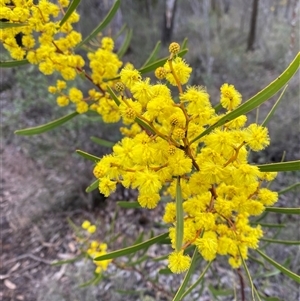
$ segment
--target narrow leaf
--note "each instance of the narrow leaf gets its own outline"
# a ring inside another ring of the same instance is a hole
[[[28,26],[28,24],[26,23],[14,23],[4,22],[0,21],[0,29],[10,28],[17,27],[21,27]]]
[[[110,22],[113,18],[117,11],[120,5],[120,0],[116,0],[116,1],[104,19],[86,38],[75,47],[78,48],[85,44],[89,41],[97,36],[99,32],[101,32]]]
[[[215,112],[217,113],[223,108],[220,102],[219,104],[217,104],[214,108]]]
[[[300,160],[295,161],[281,162],[268,164],[256,165],[262,172],[276,172],[291,171],[295,171],[300,170]]]
[[[186,49],[187,48],[187,44],[188,40],[189,39],[185,38],[182,43],[181,45],[181,49]]]
[[[142,66],[141,68],[142,68],[154,62],[156,58],[161,46],[161,42],[159,41],[158,41],[155,46],[150,55]]]
[[[109,93],[111,97],[119,107],[120,104],[120,101],[117,96],[112,89],[108,86],[107,87],[108,93]]]
[[[102,275],[100,272],[99,274],[95,274],[95,277],[88,281],[84,283],[79,285],[80,288],[83,288],[97,283],[102,279]]]
[[[154,134],[155,134],[154,130],[145,122],[139,118],[137,116],[135,119],[135,123],[136,121],[143,129],[148,131]]]
[[[163,260],[167,260],[169,255],[167,254],[168,255],[163,255],[159,257],[152,258],[153,261],[156,262]]]
[[[112,148],[115,144],[115,142],[113,142],[99,138],[93,136],[89,138],[91,139],[91,140],[97,144],[101,146]]]
[[[278,240],[266,238],[262,238],[259,240],[271,243],[283,244],[288,245],[300,245],[300,241],[294,241]]]
[[[150,131],[150,132],[155,134],[155,133],[151,127],[145,122],[139,118],[137,116],[135,119],[135,123],[136,121],[140,126],[146,130]],[[120,104],[120,101],[117,96],[112,89],[108,86],[107,85],[107,90],[111,97],[119,107]]]
[[[118,57],[121,58],[123,57],[126,52],[128,48],[129,47],[133,32],[132,29],[129,29],[126,34],[126,36],[124,41],[122,45],[117,53]]]
[[[141,208],[140,204],[137,202],[120,201],[119,202],[118,200],[117,205],[120,206],[122,208],[130,209],[135,208],[133,209],[137,208]]]
[[[275,111],[279,104],[281,100],[282,98],[283,100],[283,95],[285,92],[288,86],[289,85],[286,85],[280,95],[278,99],[262,123],[261,126],[266,126],[270,120],[273,115],[274,115]]]
[[[291,271],[280,264],[271,258],[266,255],[266,254],[261,251],[257,249],[255,251],[259,254],[272,265],[283,273],[287,276],[292,279],[298,283],[300,283],[300,276]]]
[[[284,87],[297,71],[299,67],[300,57],[300,53],[298,53],[293,61],[281,75],[266,87],[237,108],[224,116],[217,122],[208,128],[190,142],[192,143],[198,140],[209,133],[214,129],[221,126],[230,121],[238,117],[251,111],[259,106],[271,97],[276,93],[283,87]]]
[[[76,150],[76,153],[85,158],[86,159],[87,159],[96,163],[97,162],[102,158],[100,158],[98,157],[90,154],[86,152],[80,150]]]
[[[98,261],[100,261],[109,259],[113,259],[130,254],[138,251],[148,247],[166,238],[170,234],[166,233],[162,233],[164,234],[159,235],[141,243],[129,247],[114,251],[98,257],[93,260]]]
[[[232,296],[233,294],[233,290],[229,289],[225,290],[213,288],[215,287],[211,284],[209,284],[208,288],[215,298],[218,298],[218,296]]]
[[[263,300],[268,301],[285,301],[282,299],[280,299],[276,297],[271,297],[265,296],[261,294],[260,295],[260,296]]]
[[[171,270],[168,268],[162,268],[164,269],[160,269],[158,273],[161,275],[169,275],[173,274]]]
[[[80,259],[84,257],[84,255],[82,252],[81,254],[73,258],[65,260],[55,261],[51,263],[51,266],[59,266],[65,264],[67,264],[75,262]]]
[[[150,64],[146,66],[139,69],[137,70],[142,74],[144,74],[152,71],[159,67],[164,65],[165,63],[169,58],[170,57],[165,57]],[[188,51],[188,49],[182,49],[177,55],[181,57],[187,53]],[[113,78],[103,80],[105,81],[109,81],[116,80],[120,79],[120,75]]]
[[[183,299],[186,296],[190,293],[191,293],[194,288],[196,287],[203,281],[204,277],[212,262],[211,260],[206,266],[201,274],[195,283],[188,288],[183,294],[181,298]]]
[[[296,188],[300,186],[300,182],[296,183],[278,192],[279,195],[283,194]]]
[[[98,188],[99,184],[99,179],[98,179],[95,181],[87,187],[85,191],[88,193],[89,193]]]
[[[184,227],[183,210],[183,203],[181,187],[180,182],[180,177],[177,177],[176,190],[176,222],[175,226],[176,244],[175,250],[178,252],[181,250],[183,241],[183,231]]]
[[[190,268],[189,269],[186,273],[185,277],[184,278],[172,301],[178,301],[182,300],[183,296],[184,295],[186,294],[185,289],[188,284],[193,273],[196,265],[196,262],[199,256],[199,252],[198,252],[197,248],[195,248],[191,262]]]
[[[258,300],[262,301],[261,300],[257,291],[253,283],[253,281],[249,270],[243,257],[239,247],[238,248],[240,257],[242,261],[243,266],[245,270],[247,277],[251,287],[252,300],[255,301],[254,292],[258,298]]]
[[[150,258],[149,257],[148,255],[142,255],[144,256],[139,256],[139,258],[137,260],[130,263],[127,263],[127,266],[134,266],[136,267],[140,264]]]
[[[266,207],[265,211],[270,212],[284,214],[295,214],[300,215],[300,208],[287,208],[281,207],[283,208],[279,207]]]
[[[125,30],[127,26],[125,23],[121,28],[116,35],[113,36],[113,40],[115,41],[120,35],[121,37],[121,35]]]
[[[14,133],[18,135],[34,135],[43,133],[53,129],[65,123],[71,119],[78,115],[77,111],[72,113],[65,116],[55,120],[43,125],[35,127],[28,128],[26,129],[16,130]]]
[[[263,227],[272,228],[284,228],[287,226],[284,224],[278,224],[266,223],[252,222],[251,225],[259,225]]]
[[[154,70],[159,67],[164,65],[169,58],[170,57],[166,57],[162,59],[161,59],[150,64],[138,70],[142,74],[147,73]],[[182,49],[177,55],[181,57],[187,53],[189,51],[186,49]]]
[[[65,14],[59,24],[61,26],[66,22],[74,11],[75,11],[79,4],[81,0],[73,0],[71,4],[69,6]]]
[[[137,239],[134,241],[132,245],[134,245],[138,244],[142,242],[144,236],[144,232],[141,232]]]
[[[8,61],[0,61],[0,68],[6,68],[17,67],[28,64],[30,62],[26,59],[22,60],[18,60]]]

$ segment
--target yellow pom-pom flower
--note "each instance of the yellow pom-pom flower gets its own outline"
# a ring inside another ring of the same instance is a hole
[[[183,254],[183,251],[178,251],[180,252],[173,252],[169,255],[168,259],[169,263],[168,266],[172,272],[177,274],[185,272],[190,266],[191,262],[191,258],[188,256]]]
[[[241,94],[237,91],[233,85],[230,85],[226,83],[222,85],[220,89],[221,93],[221,97],[220,101],[223,107],[230,111],[236,108],[241,102],[242,98]]]
[[[246,141],[250,148],[254,151],[258,151],[263,149],[267,146],[269,145],[270,141],[267,128],[261,126],[256,124],[251,124],[246,130]]]
[[[173,68],[176,75],[178,79],[181,84],[185,84],[188,82],[192,69],[181,57],[176,57],[172,62]],[[171,71],[169,64],[169,62],[166,62],[164,66],[167,72],[167,74],[166,78],[169,83],[174,86],[177,86],[177,83]]]
[[[81,227],[86,230],[90,227],[91,224],[90,221],[86,220],[82,223]]]

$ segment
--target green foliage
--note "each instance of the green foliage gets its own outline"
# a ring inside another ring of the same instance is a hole
[[[61,26],[68,20],[71,15],[76,9],[80,3],[81,0],[73,0],[69,6],[63,18],[62,19],[59,24]]]

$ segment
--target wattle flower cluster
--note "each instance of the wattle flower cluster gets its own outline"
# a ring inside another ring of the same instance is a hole
[[[218,255],[228,255],[230,265],[235,268],[241,265],[241,256],[247,260],[248,248],[258,248],[259,239],[263,236],[262,228],[251,226],[249,220],[250,216],[260,215],[266,207],[274,204],[277,199],[277,193],[263,187],[263,183],[274,179],[277,173],[263,173],[255,166],[249,164],[247,160],[249,151],[260,151],[270,144],[267,129],[255,123],[245,126],[247,120],[246,116],[241,116],[212,131],[199,139],[198,137],[207,127],[216,123],[220,118],[241,104],[241,95],[232,85],[224,84],[221,88],[220,102],[227,113],[218,116],[210,102],[208,94],[204,87],[188,86],[183,90],[182,85],[187,83],[192,69],[182,58],[176,55],[179,50],[178,43],[171,43],[170,48],[170,57],[164,66],[157,69],[155,74],[161,81],[151,85],[149,78],[143,79],[137,70],[130,65],[121,70],[121,82],[117,83],[115,89],[119,94],[119,111],[125,124],[132,125],[122,131],[127,136],[114,146],[112,154],[104,156],[95,166],[94,174],[99,180],[99,190],[107,196],[114,192],[118,183],[127,188],[137,188],[139,193],[138,200],[141,206],[150,209],[156,207],[161,198],[162,193],[170,196],[175,200],[179,181],[183,202],[184,230],[182,247],[178,250],[176,246],[176,204],[172,201],[166,204],[163,220],[171,225],[169,233],[174,250],[169,257],[169,267],[173,273],[180,273],[189,268],[191,258],[183,253],[189,245],[195,245],[205,260],[211,261]],[[167,83],[178,87],[179,94],[177,98],[172,95]]]
[[[6,23],[16,27],[0,28],[0,40],[8,51],[13,59],[18,60],[27,59],[29,63],[38,65],[41,72],[46,75],[50,75],[57,71],[62,76],[63,80],[58,80],[55,86],[50,86],[48,90],[50,93],[57,94],[57,104],[62,107],[69,105],[70,102],[75,104],[77,112],[81,114],[86,112],[90,109],[95,111],[102,115],[105,122],[117,122],[121,118],[116,105],[106,92],[106,86],[113,86],[113,81],[104,81],[116,77],[122,64],[117,55],[113,53],[114,43],[112,39],[108,37],[104,37],[95,51],[88,53],[89,63],[92,75],[88,75],[83,69],[85,62],[82,56],[73,52],[82,39],[81,34],[73,29],[73,23],[79,22],[79,15],[74,11],[63,25],[61,21],[69,4],[70,0],[57,0],[57,4],[47,0],[41,0],[36,4],[31,0],[0,0],[0,17]],[[78,74],[82,74],[101,90],[90,89],[85,97],[81,91],[74,87],[66,91],[67,87],[66,81],[74,80]]]
[[[108,266],[111,262],[112,260],[95,261],[94,258],[104,255],[107,253],[107,244],[94,240],[90,240],[92,241],[89,241],[88,247],[85,251],[88,255],[93,261],[93,262],[96,266],[95,273],[98,274],[106,270]],[[81,227],[85,230],[86,230],[88,234],[93,234],[96,230],[96,226],[91,224],[91,223],[87,220],[83,222]]]
[[[110,96],[106,91],[108,86],[112,87],[114,85],[114,81],[106,81],[107,79],[111,79],[117,76],[119,69],[122,65],[122,63],[113,51],[114,45],[114,41],[108,37],[103,37],[101,40],[101,46],[96,49],[95,52],[88,52],[88,58],[90,59],[91,77],[85,73],[92,83],[98,87],[100,91],[96,91],[96,89],[91,89],[88,91],[88,95],[84,96],[81,90],[75,87],[73,87],[67,90],[67,83],[61,80],[57,80],[56,86],[50,86],[48,90],[50,93],[57,94],[57,104],[62,107],[69,105],[70,102],[75,104],[77,112],[81,114],[87,112],[89,109],[95,111],[100,114],[105,122],[118,122],[121,118],[120,113],[116,104],[110,97]]]
[[[84,61],[82,57],[73,53],[73,49],[81,40],[81,34],[74,30],[72,24],[78,22],[80,16],[74,11],[67,21],[61,25],[60,24],[64,10],[69,4],[69,0],[58,0],[58,5],[47,0],[42,0],[35,4],[33,0],[0,0],[0,17],[10,24],[24,25],[22,26],[0,29],[0,39],[4,46],[9,52],[12,58],[18,60],[27,59],[30,63],[39,65],[40,71],[46,75],[52,74],[57,70],[65,80],[71,80],[75,78],[78,70],[84,66]],[[20,35],[21,39],[17,44],[16,35]]]

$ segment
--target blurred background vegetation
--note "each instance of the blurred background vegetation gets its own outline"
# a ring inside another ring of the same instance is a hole
[[[176,0],[174,10],[166,6],[168,1],[148,0],[122,0],[120,9],[105,34],[114,36],[124,24],[133,29],[132,40],[123,60],[132,62],[138,69],[144,63],[158,40],[162,40],[163,44],[159,56],[167,56],[168,41],[182,41],[187,37],[189,51],[185,57],[186,61],[194,68],[189,84],[206,86],[214,105],[219,101],[219,87],[225,82],[232,84],[242,93],[244,102],[277,77],[286,67],[299,50],[299,0],[266,0],[262,1],[224,0]],[[84,210],[75,218],[80,223],[84,216],[96,220],[100,217],[96,204],[104,203],[98,192],[88,195],[83,191],[93,180],[91,163],[85,161],[74,153],[77,148],[99,156],[111,150],[94,145],[90,140],[91,135],[116,142],[119,138],[118,125],[103,124],[101,118],[87,115],[79,116],[61,127],[38,136],[21,137],[13,135],[14,130],[43,124],[71,112],[72,108],[59,108],[56,104],[55,97],[47,92],[47,88],[57,79],[55,75],[47,77],[41,74],[35,66],[23,66],[16,69],[1,69],[1,89],[0,94],[2,106],[1,120],[3,173],[3,188],[13,191],[10,213],[2,219],[2,223],[16,229],[30,229],[33,221],[38,224],[45,236],[54,234],[42,223],[49,218],[55,218],[53,212],[62,213],[56,222],[65,224],[69,212]],[[271,146],[258,155],[253,156],[253,161],[261,163],[280,161],[285,151],[285,160],[294,160],[300,157],[299,145],[299,74],[289,84],[281,103],[269,125],[271,140]],[[101,20],[114,2],[110,0],[82,2],[79,9],[81,19],[78,29],[85,37]],[[75,291],[66,296],[58,283],[46,282],[42,285],[44,293],[35,294],[36,300],[93,300],[94,289],[88,293]],[[297,300],[297,287],[278,276],[272,274],[267,281],[280,300]],[[289,258],[288,267],[295,272],[300,272],[297,263],[299,248],[277,246],[270,254],[280,261]],[[296,240],[295,235],[298,231],[299,222],[288,216],[281,217],[273,215],[270,220],[279,219],[290,224],[283,235],[292,240]],[[299,171],[288,175],[280,175],[272,185],[272,189],[279,190],[299,180]],[[256,111],[249,115],[249,121],[262,121],[278,97],[277,95],[261,106],[258,116]],[[299,189],[281,198],[279,205],[290,207],[300,206]],[[68,272],[71,288],[76,287],[75,278],[80,274],[78,268],[76,273]],[[79,79],[74,84],[86,90],[86,82]],[[1,60],[9,59],[5,52],[1,50]],[[282,281],[286,283],[286,289],[275,288],[276,284],[282,286]],[[116,42],[117,49],[122,43],[122,35]],[[291,292],[291,299],[287,299],[287,292]],[[253,10],[256,4],[257,9],[254,17]],[[81,267],[82,274],[88,272]],[[12,186],[11,181],[20,183]],[[253,25],[256,31],[253,37]],[[105,238],[105,233],[101,233],[101,237]]]

